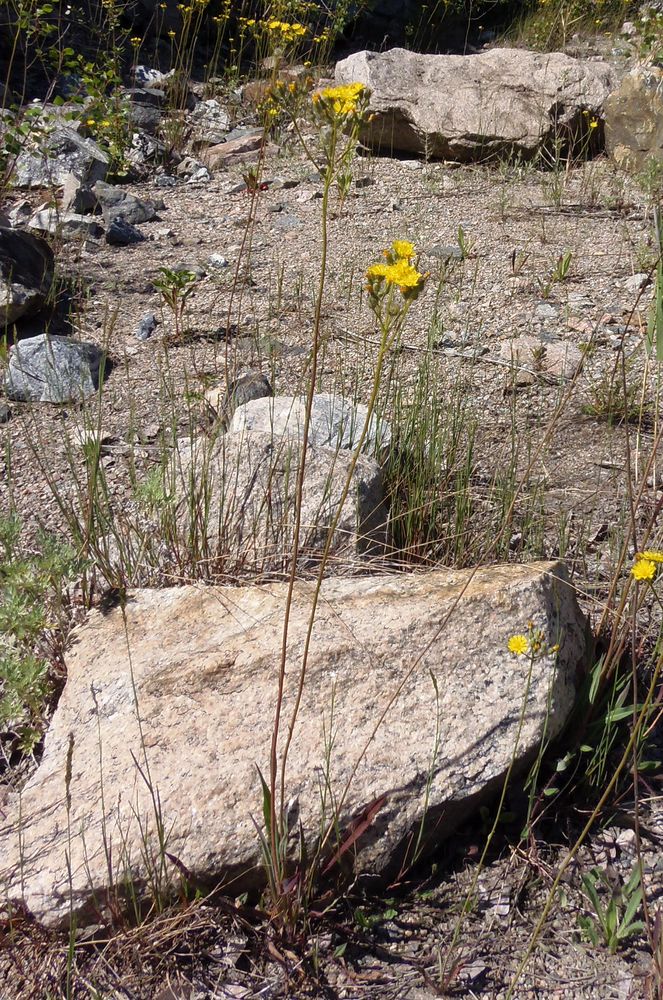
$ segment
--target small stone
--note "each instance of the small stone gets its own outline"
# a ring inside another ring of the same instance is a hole
[[[154,181],[155,186],[168,188],[172,187],[177,186],[178,182],[177,178],[171,175],[167,174],[161,174],[156,177]]]
[[[106,241],[109,245],[120,246],[126,246],[137,243],[142,242],[145,238],[141,232],[133,226],[127,223],[121,218],[116,218],[109,226],[106,233]]]
[[[215,253],[210,256],[208,260],[208,264],[212,267],[217,269],[221,269],[225,268],[229,265],[229,261],[221,253]]]
[[[368,187],[373,186],[375,182],[373,178],[369,176],[365,176],[355,179],[355,188],[359,190],[364,189]]]
[[[5,403],[0,403],[0,424],[8,422],[11,417],[12,413],[11,408]]]
[[[151,338],[158,324],[158,319],[154,313],[148,313],[142,318],[134,335],[138,340],[145,341]]]
[[[624,280],[624,288],[630,293],[635,294],[648,285],[651,281],[649,274],[643,273],[637,273]]]
[[[206,275],[206,271],[202,266],[192,263],[184,263],[180,262],[169,269],[178,274],[186,273],[191,274],[197,279],[203,279]]]
[[[543,302],[539,304],[535,309],[535,315],[538,319],[545,320],[555,320],[558,316],[558,310],[553,304]]]
[[[431,256],[446,262],[453,260],[463,261],[463,253],[459,246],[455,245],[439,245],[428,249],[427,253]]]
[[[211,182],[211,175],[206,166],[200,166],[193,172],[187,180],[186,184],[205,184]]]

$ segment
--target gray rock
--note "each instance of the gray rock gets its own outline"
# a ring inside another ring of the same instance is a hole
[[[200,166],[192,172],[190,176],[187,179],[187,184],[194,185],[200,185],[209,183],[211,180],[211,174],[207,167],[203,166]]]
[[[163,121],[164,113],[160,108],[150,104],[142,103],[132,103],[129,107],[128,115],[130,123],[134,130],[146,133],[153,136],[156,134]]]
[[[9,406],[5,403],[0,403],[0,424],[7,423],[11,418],[12,412]]]
[[[145,238],[141,232],[133,226],[126,222],[122,217],[118,217],[111,222],[106,232],[106,242],[111,245],[120,246],[125,246],[137,243],[143,241]]]
[[[328,393],[314,394],[309,431],[309,444],[318,447],[329,447],[333,449],[351,449],[356,447],[366,420],[367,408],[362,404],[355,404],[341,396]],[[300,439],[303,433],[306,403],[305,397],[276,396],[271,398],[257,399],[238,406],[233,415],[229,430],[237,434],[256,431],[273,434],[276,439],[284,435],[294,439]],[[386,420],[379,421],[373,414],[362,449],[365,454],[379,454],[388,449],[391,439],[391,428]]]
[[[429,255],[446,263],[452,260],[463,261],[463,253],[458,245],[439,245],[430,248],[427,252]]]
[[[296,497],[297,472],[302,454],[301,442],[292,437],[247,431],[221,434],[212,439],[181,443],[174,458],[177,505],[176,521],[183,540],[195,532],[200,538],[200,550],[213,560],[222,557],[229,570],[258,574],[286,572],[290,564]],[[359,557],[383,555],[386,538],[387,509],[385,504],[382,471],[375,461],[362,454],[352,474],[350,488],[341,507],[329,554],[335,566],[354,566]],[[306,469],[301,506],[302,527],[298,565],[300,571],[316,566],[326,541],[329,527],[337,514],[350,470],[351,453],[311,444],[307,450]],[[197,521],[191,523],[192,510]]]
[[[558,308],[549,303],[544,302],[538,304],[535,309],[535,314],[538,319],[543,320],[558,320]]]
[[[43,334],[16,342],[10,349],[8,370],[5,380],[5,390],[8,398],[18,401],[60,403],[78,401],[93,394],[98,387],[101,367],[105,357],[104,352],[94,344],[74,341],[66,337]]]
[[[122,91],[131,104],[155,107],[165,109],[167,105],[167,96],[165,90],[155,87],[131,87]]]
[[[214,387],[208,390],[205,394],[206,401],[213,412],[213,418],[218,419],[224,428],[228,426],[237,407],[253,400],[273,396],[273,390],[268,378],[260,372],[244,371],[231,381],[227,388]]]
[[[192,127],[192,135],[191,142],[193,150],[198,152],[208,147],[225,141],[227,135],[230,129],[230,120],[227,110],[214,99],[199,102],[190,114],[189,121]]]
[[[168,159],[168,150],[166,144],[157,138],[144,132],[135,132],[132,136],[131,147],[127,155],[128,161],[137,168],[153,163],[157,159]]]
[[[73,240],[90,238],[95,239],[100,238],[103,234],[104,230],[97,220],[93,217],[71,212],[61,212],[56,208],[47,208],[39,211],[32,216],[28,223],[29,228],[58,236],[65,240]]]
[[[224,269],[228,267],[229,263],[228,259],[221,254],[217,253],[213,253],[208,260],[208,265],[216,269]]]
[[[134,335],[138,340],[143,341],[149,340],[155,331],[158,324],[158,319],[154,313],[147,313],[141,320]]]
[[[649,163],[663,163],[663,67],[640,65],[631,70],[622,80],[618,88],[607,98],[605,111],[606,149],[620,168],[631,172],[643,171]]]
[[[27,148],[18,155],[11,181],[17,186],[33,188],[60,186],[64,184],[68,175],[72,173],[83,182],[89,185],[105,178],[109,167],[109,156],[90,138],[83,138],[73,126],[58,123],[53,129],[52,133],[43,140],[40,148]]]
[[[65,178],[61,202],[61,207],[63,212],[72,212],[78,214],[85,214],[93,212],[97,205],[97,200],[89,186],[81,182],[81,180],[72,173]]]
[[[264,885],[265,873],[254,821],[262,827],[262,793],[258,771],[269,776],[271,728],[288,585],[275,582],[253,587],[188,586],[133,592],[123,608],[90,612],[66,656],[66,684],[49,729],[41,763],[21,792],[12,793],[0,814],[0,889],[4,902],[24,905],[43,925],[66,925],[73,913],[78,927],[106,920],[104,907],[129,880],[137,891],[150,882],[146,858],[163,859],[163,875],[177,895],[181,874],[159,851],[157,825],[166,832],[166,850],[206,885],[231,885],[234,894]],[[561,563],[535,563],[468,570],[325,579],[321,586],[306,677],[286,771],[285,790],[297,817],[293,864],[301,830],[309,857],[315,852],[316,839],[336,817],[341,835],[373,805],[374,819],[344,858],[355,874],[392,878],[411,862],[415,843],[424,858],[482,806],[494,803],[513,760],[513,778],[521,776],[568,720],[589,651],[587,626]],[[279,760],[297,689],[313,598],[313,583],[298,580],[294,588],[286,646],[285,719],[278,747]],[[506,649],[510,635],[526,631],[529,620],[560,653],[517,657]],[[339,842],[332,826],[328,849],[331,857]],[[321,813],[321,787],[327,792],[328,811]],[[147,760],[151,787],[143,780]]]
[[[627,278],[624,282],[624,286],[627,292],[631,294],[636,294],[648,285],[651,279],[649,274],[645,273],[637,273]]]
[[[155,186],[169,188],[174,187],[178,185],[178,179],[174,176],[165,173],[157,176],[154,181]]]
[[[168,82],[175,74],[174,70],[165,73],[145,65],[138,65],[134,67],[133,77],[137,86],[142,88],[146,88],[152,90],[162,90],[167,86]]]
[[[362,131],[361,140],[378,149],[407,152],[467,162],[508,155],[534,156],[557,139],[573,143],[576,137],[585,147],[588,139],[586,111],[599,116],[603,102],[614,85],[614,72],[606,62],[574,59],[562,53],[539,53],[518,49],[495,48],[472,56],[424,55],[398,48],[383,52],[360,51],[336,64],[336,83],[361,82],[369,87],[371,119]]]
[[[43,306],[52,286],[54,262],[53,253],[48,243],[40,237],[23,231],[0,227],[0,327],[37,313]]]
[[[152,201],[144,201],[140,199],[119,187],[102,182],[97,182],[92,190],[102,211],[106,223],[110,223],[118,219],[122,219],[130,225],[136,225],[144,222],[151,221],[157,217],[157,206]]]

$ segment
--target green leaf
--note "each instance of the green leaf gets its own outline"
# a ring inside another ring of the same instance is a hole
[[[616,708],[607,713],[606,712],[605,721],[607,723],[619,722],[627,718],[631,718],[638,714],[643,709],[644,705],[643,704],[639,704],[634,707],[633,705]]]
[[[267,784],[258,766],[256,765],[262,788],[263,796],[263,800],[262,804],[264,827],[267,833],[268,837],[271,837],[271,793],[270,788]]]

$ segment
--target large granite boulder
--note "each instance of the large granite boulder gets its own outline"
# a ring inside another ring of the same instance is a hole
[[[54,260],[52,251],[49,245],[44,239],[26,232],[5,227],[0,227],[0,328],[23,318],[37,313],[44,304],[52,285]]]
[[[361,51],[337,63],[335,77],[338,84],[360,81],[371,89],[370,110],[373,116],[362,132],[363,141],[382,151],[400,151],[466,162],[515,155],[532,157],[560,140],[576,150],[596,146],[602,130],[589,128],[590,117],[600,117],[602,105],[615,83],[614,72],[606,62],[576,59],[559,52],[547,53],[495,48],[476,55],[424,55],[396,48],[386,52]]]
[[[122,899],[130,883],[138,893],[157,876],[163,889],[182,877],[172,855],[198,883],[227,887],[232,896],[265,882],[255,823],[262,824],[262,794],[258,770],[269,776],[270,743],[281,651],[287,583],[261,587],[231,588],[196,586],[135,592],[122,609],[91,613],[67,656],[67,682],[47,735],[42,763],[21,793],[6,803],[0,816],[0,894],[12,904],[22,903],[45,925],[105,921],[108,901]],[[389,876],[412,860],[416,845],[425,855],[500,788],[511,762],[521,773],[565,724],[574,702],[576,678],[587,653],[587,627],[561,563],[543,563],[468,570],[324,580],[318,602],[301,705],[288,758],[285,788],[309,851],[332,818],[330,803],[334,797],[341,832],[373,805],[374,819],[345,858],[357,871]],[[314,584],[300,581],[294,587],[287,642],[283,724],[278,748],[281,752],[297,688],[314,593]],[[530,658],[508,652],[509,635],[526,630],[528,620],[543,631],[547,644],[559,643],[559,653]],[[321,817],[321,796],[329,780],[328,809]],[[327,854],[338,845],[332,828]]]
[[[623,78],[618,88],[606,99],[606,147],[618,166],[631,172],[642,171],[646,166],[648,161],[653,160],[663,164],[663,68],[655,66],[637,66]]]

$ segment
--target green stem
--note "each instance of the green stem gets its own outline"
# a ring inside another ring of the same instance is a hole
[[[309,432],[317,375],[322,308],[325,287],[328,244],[328,228],[327,221],[330,189],[333,178],[337,133],[334,128],[330,144],[330,156],[323,189],[321,231],[321,256],[320,275],[315,308],[310,378],[307,395],[300,457],[295,494],[295,520],[288,585],[284,613],[277,693],[270,752],[270,839],[271,861],[275,874],[280,870],[280,854],[277,837],[277,827],[276,792],[278,776],[278,745],[286,672],[288,634],[295,584],[300,541],[302,502]],[[283,758],[280,783],[279,826],[282,818],[285,798],[285,758]]]

